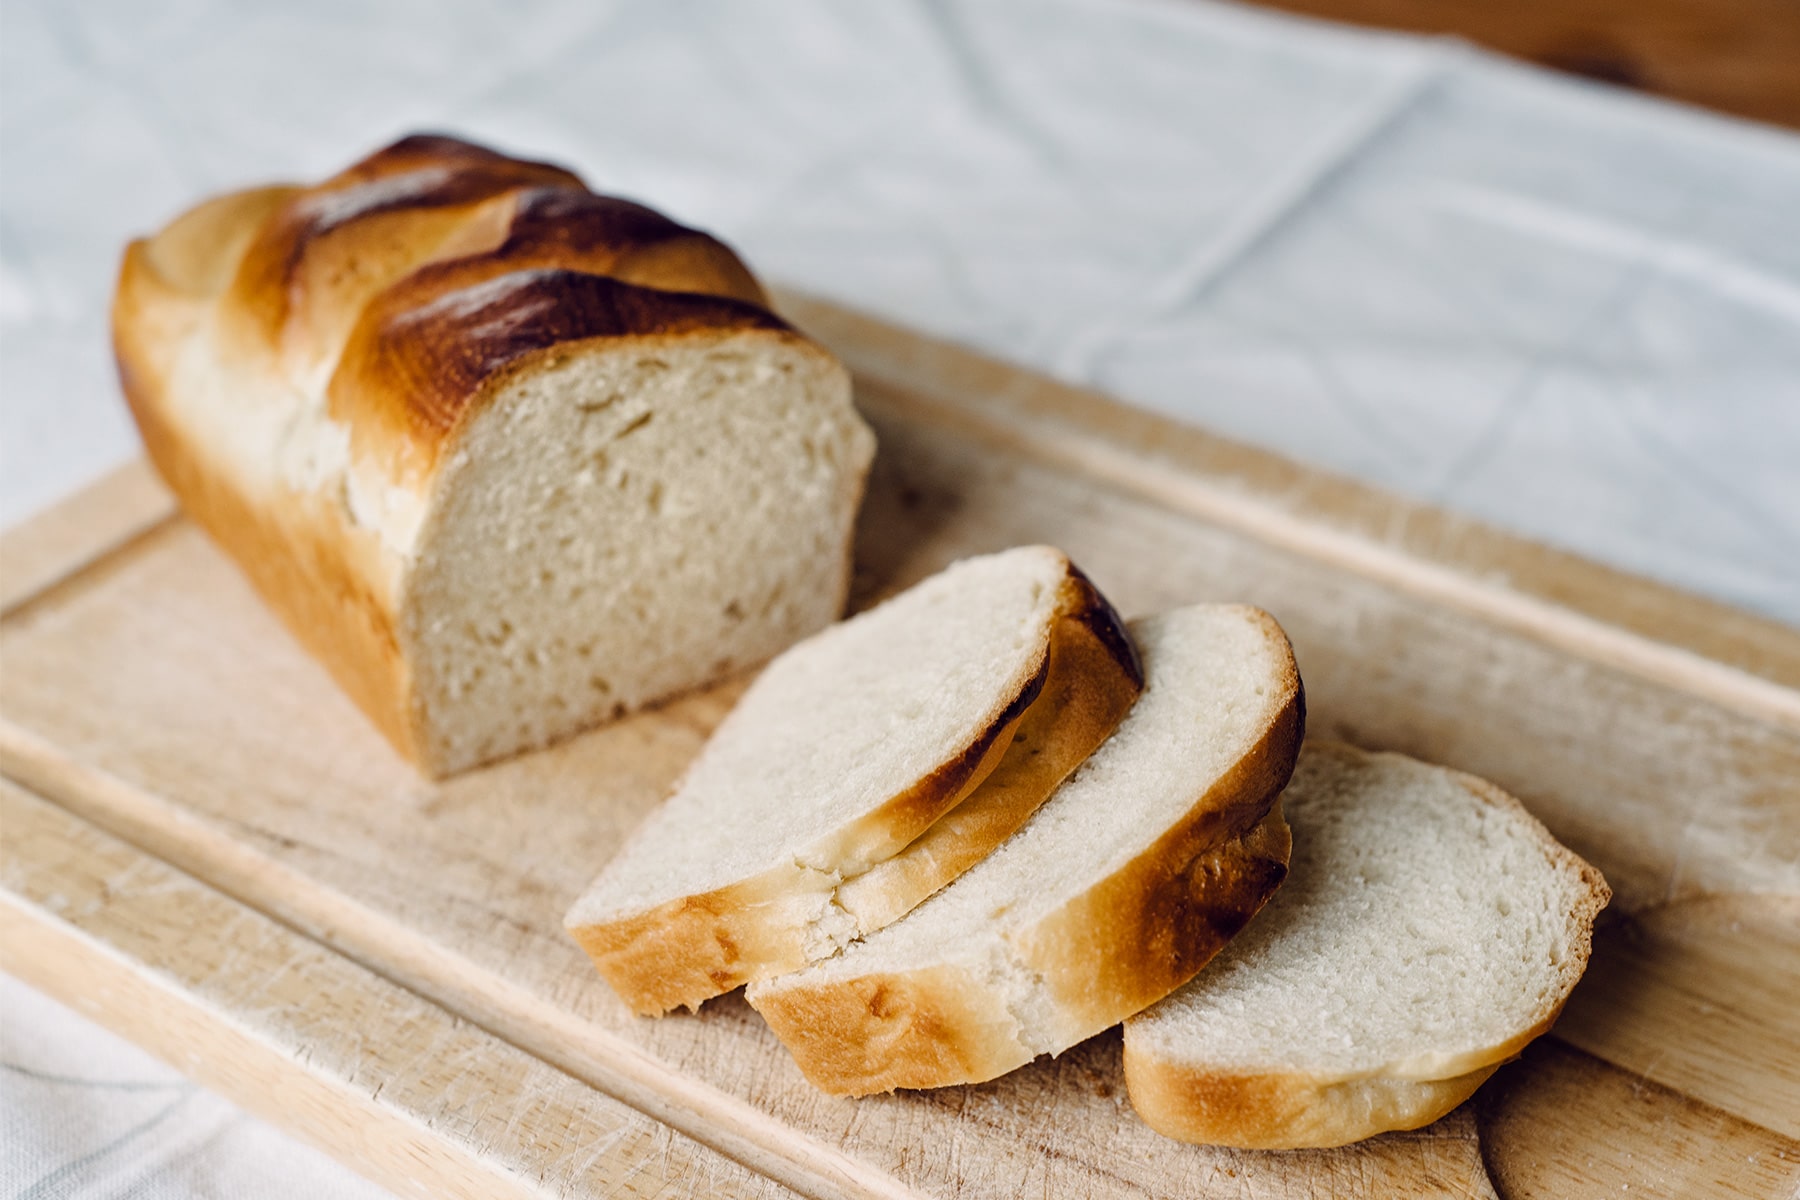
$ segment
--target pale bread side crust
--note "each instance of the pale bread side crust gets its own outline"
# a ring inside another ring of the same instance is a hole
[[[112,313],[113,341],[122,387],[149,458],[188,516],[233,558],[260,596],[294,637],[320,662],[400,755],[431,771],[433,765],[422,761],[422,740],[410,702],[410,678],[396,635],[395,592],[377,535],[347,526],[326,498],[281,488],[272,479],[259,488],[248,484],[258,465],[218,461],[203,431],[185,427],[168,386],[171,362],[209,313],[213,297],[186,291],[182,284],[204,281],[217,266],[188,260],[203,249],[224,256],[240,254],[269,209],[297,189],[275,188],[235,194],[207,203],[182,216],[155,238],[132,243],[125,254]],[[190,273],[192,280],[168,275],[156,260],[167,268]]]

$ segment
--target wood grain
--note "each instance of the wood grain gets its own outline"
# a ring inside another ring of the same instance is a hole
[[[1474,1098],[1492,1180],[1505,1200],[1565,1200],[1572,1197],[1649,1197],[1683,1200],[1723,1197],[1763,1200],[1800,1196],[1800,1143],[1706,1105],[1669,1088],[1617,1069],[1551,1039],[1530,1046],[1519,1061],[1501,1070]]]
[[[1644,1081],[1705,1099],[1721,1110],[1796,1139],[1800,1133],[1800,896],[1724,895],[1659,906],[1614,923],[1598,936],[1591,972],[1556,1027],[1559,1038],[1629,1070]],[[1761,1068],[1746,1072],[1742,1059],[1752,1051]]]
[[[1474,0],[1258,0],[1265,5],[1307,15],[1416,33],[1458,36],[1499,52],[1558,70],[1755,119],[1800,128],[1800,9],[1784,0],[1529,0],[1525,3],[1495,4]]]
[[[595,1196],[775,1198],[793,1193],[660,1125],[19,788],[0,781],[0,824],[7,832],[0,860],[0,966],[119,1032],[243,1105],[293,1130],[402,1195],[539,1198]]]
[[[1498,531],[1475,521],[1112,401],[1100,394],[1014,367],[940,339],[926,338],[850,309],[786,288],[775,292],[783,313],[846,357],[858,374],[862,401],[895,410],[902,420],[968,432],[1081,478],[1095,480],[1169,508],[1532,635],[1583,658],[1605,661],[1800,728],[1800,635],[1787,626]]]
[[[7,613],[49,590],[54,584],[175,515],[176,503],[144,459],[127,463],[60,504],[7,531],[0,547],[0,613]]]
[[[184,521],[172,521],[85,568],[0,622],[0,768],[81,814],[585,1082],[802,1192],[834,1196],[1190,1196],[1487,1194],[1472,1123],[1465,1112],[1423,1132],[1310,1155],[1261,1155],[1172,1144],[1137,1123],[1119,1087],[1116,1042],[1105,1037],[981,1087],[843,1101],[815,1094],[739,996],[657,1022],[630,1016],[559,929],[565,907],[674,778],[737,694],[732,684],[588,734],[555,749],[431,786],[409,773],[259,606],[235,571]],[[815,305],[801,319],[850,361],[882,447],[859,531],[857,596],[865,603],[966,554],[1039,539],[1063,545],[1128,614],[1206,599],[1248,600],[1272,610],[1292,635],[1308,689],[1312,731],[1445,762],[1497,779],[1610,876],[1624,912],[1725,892],[1799,893],[1800,635],[1229,444],[976,356]],[[1782,1096],[1784,1059],[1767,1051],[1768,1023],[1750,1004],[1667,1080],[1705,1110],[1754,1124],[1756,1095]],[[1683,989],[1636,984],[1626,956],[1611,976],[1600,958],[1593,978],[1611,981],[1613,1026],[1586,1043],[1636,1073]],[[1767,982],[1764,947],[1744,937],[1724,947],[1730,971],[1682,960],[1699,943],[1671,935],[1649,943],[1657,979]],[[1564,1145],[1609,1134],[1574,1108],[1533,1108]]]

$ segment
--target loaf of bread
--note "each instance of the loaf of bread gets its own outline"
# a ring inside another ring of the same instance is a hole
[[[618,994],[636,1011],[654,1015],[823,958],[898,918],[1003,842],[1119,722],[1141,691],[1142,676],[1135,652],[1111,606],[1059,550],[1030,546],[963,561],[890,600],[797,645],[771,663],[724,721],[665,803],[653,812],[567,915],[567,926]]]
[[[1146,674],[1144,694],[1108,740],[1000,847],[905,917],[809,968],[752,985],[747,993],[812,1082],[829,1093],[855,1094],[983,1081],[1073,1045],[1140,1010],[1188,980],[1258,910],[1282,880],[1290,847],[1276,801],[1291,772],[1304,727],[1301,683],[1285,635],[1267,613],[1239,606],[1198,606],[1133,623]]]
[[[1132,1102],[1153,1129],[1186,1141],[1254,1148],[1326,1147],[1429,1123],[1461,1103],[1500,1065],[1549,1028],[1588,962],[1592,922],[1611,894],[1601,874],[1556,841],[1516,800],[1481,780],[1394,754],[1369,755],[1340,744],[1307,744],[1282,803],[1295,839],[1288,881],[1264,911],[1193,982],[1125,1025],[1125,1073]]]
[[[403,755],[438,775],[536,746],[766,659],[839,615],[847,590],[851,528],[873,450],[873,436],[852,408],[848,374],[829,354],[772,315],[759,285],[727,246],[636,204],[590,193],[572,173],[442,137],[408,137],[314,187],[263,187],[207,201],[125,252],[112,319],[122,386],[152,460],[191,516],[239,563],[261,595]]]

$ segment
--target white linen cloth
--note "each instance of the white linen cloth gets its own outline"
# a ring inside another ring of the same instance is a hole
[[[278,178],[315,179],[411,129],[449,130],[575,167],[596,187],[640,198],[733,241],[760,272],[1180,418],[1787,621],[1800,624],[1800,137],[1543,74],[1444,42],[1358,32],[1194,0],[954,0],[848,5],[814,0],[355,4],[3,0],[0,46],[0,521],[13,522],[136,452],[105,344],[105,307],[121,244],[213,191]],[[356,1195],[335,1166],[206,1097],[9,980],[0,1097],[8,1196]],[[149,1081],[124,1093],[42,1082],[48,1076]],[[140,1137],[147,1095],[192,1095]],[[249,1156],[270,1164],[262,1185],[219,1173]]]
[[[231,1200],[302,1196],[309,1200],[382,1200],[391,1193],[183,1076],[144,1051],[9,976],[0,973],[0,1194],[11,1200],[159,1200],[183,1196]]]

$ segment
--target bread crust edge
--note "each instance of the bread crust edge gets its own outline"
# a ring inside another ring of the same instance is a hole
[[[1065,572],[1042,649],[1023,665],[1012,697],[1001,701],[965,745],[919,781],[810,849],[804,858],[849,860],[885,850],[887,855],[849,879],[803,862],[789,863],[708,893],[681,897],[620,919],[601,922],[578,921],[579,899],[564,924],[620,998],[639,1015],[659,1015],[810,964],[807,929],[839,889],[897,862],[969,799],[1004,761],[1016,731],[1045,693],[1085,692],[1062,760],[1002,812],[991,812],[934,849],[939,869],[896,870],[870,889],[871,932],[909,911],[1008,837],[1121,721],[1142,689],[1143,671],[1122,620],[1102,593],[1058,550]],[[1053,666],[1075,675],[1075,679],[1052,679]]]
[[[1511,1054],[1444,1079],[1410,1079],[1382,1074],[1333,1080],[1294,1073],[1246,1073],[1202,1071],[1140,1051],[1123,1056],[1128,1095],[1140,1117],[1158,1134],[1189,1143],[1261,1150],[1328,1148],[1349,1144],[1385,1132],[1416,1129],[1437,1120],[1465,1101]]]
[[[243,468],[210,462],[204,438],[182,427],[170,398],[165,356],[177,351],[157,339],[194,328],[203,319],[211,299],[185,293],[153,266],[155,238],[131,242],[123,259],[111,317],[113,346],[122,390],[151,463],[190,517],[232,560],[275,616],[326,670],[398,753],[430,772],[410,707],[407,669],[399,648],[394,602],[377,583],[375,536],[343,530],[325,509],[327,503],[316,494],[280,489],[285,512],[248,494],[241,481]],[[255,189],[219,198],[176,219],[165,232],[212,213],[235,217],[249,210],[229,203],[278,191]],[[242,236],[243,230],[227,228],[220,237]]]
[[[1071,1045],[1135,1014],[1192,978],[1261,908],[1284,880],[1292,841],[1283,822],[1278,847],[1265,831],[1266,819],[1278,810],[1278,798],[1293,772],[1305,730],[1304,687],[1285,633],[1268,613],[1252,609],[1266,636],[1283,650],[1280,702],[1258,742],[1192,804],[1185,818],[1167,830],[1121,870],[1070,900],[1016,940],[1022,959],[1041,975],[1056,1000],[1062,1025],[1057,1039]],[[1251,844],[1250,878],[1236,880],[1235,905],[1219,906],[1207,897],[1204,879],[1210,856],[1239,839]],[[1206,911],[1207,922],[1179,918]]]
[[[1292,841],[1277,802],[1297,759],[1305,724],[1304,688],[1285,633],[1269,614],[1251,608],[1266,634],[1283,649],[1283,692],[1261,736],[1229,770],[1191,804],[1188,813],[1125,865],[1011,939],[1020,963],[1039,974],[1054,1007],[1056,1053],[1123,1020],[1188,981],[1258,912],[1284,880]],[[788,1047],[809,1081],[831,1094],[850,1095],[981,1082],[1021,1066],[1033,1059],[1014,1016],[1002,1032],[985,1015],[1008,1007],[993,983],[938,964],[900,974],[886,973],[815,985],[753,988],[748,998]],[[887,994],[905,994],[904,1012],[916,1031],[906,1040],[891,1034],[893,1020],[865,1002],[875,978]],[[857,1048],[874,1043],[891,1048],[879,1062],[868,1063]]]
[[[1441,765],[1437,769],[1485,803],[1507,810],[1527,823],[1547,858],[1579,879],[1579,894],[1569,913],[1573,953],[1558,967],[1563,986],[1555,1003],[1528,1027],[1499,1043],[1454,1055],[1426,1054],[1354,1075],[1200,1067],[1170,1059],[1137,1045],[1130,1022],[1125,1023],[1123,1062],[1128,1094],[1141,1118],[1160,1134],[1191,1143],[1266,1150],[1328,1148],[1350,1144],[1382,1133],[1416,1129],[1443,1117],[1471,1096],[1499,1067],[1517,1058],[1528,1045],[1552,1029],[1591,956],[1593,924],[1613,895],[1602,873],[1556,839],[1522,802],[1490,781]],[[1388,752],[1368,752],[1341,742],[1321,740],[1308,745],[1308,751],[1356,761],[1406,757]]]
[[[987,1081],[1032,1062],[1039,1052],[1026,1042],[1019,1018],[994,982],[955,965],[938,963],[902,972],[877,972],[816,985],[753,988],[748,998],[787,1047],[806,1079],[825,1093],[850,1096]],[[1239,929],[1273,893],[1284,872],[1289,839],[1286,823],[1275,809],[1249,833],[1214,848],[1209,858],[1245,868],[1229,875],[1234,886],[1210,891],[1190,907],[1202,940],[1218,931]],[[1132,947],[1116,946],[1113,955],[1129,961]],[[1207,958],[1226,942],[1227,933],[1207,953]],[[1055,1053],[1083,1039],[1076,1037],[1062,1044]],[[1122,1013],[1094,1033],[1130,1014]]]
[[[899,852],[841,887],[838,901],[857,918],[859,934],[867,934],[899,918],[979,861],[1009,837],[1120,724],[1143,690],[1143,669],[1122,619],[1088,578],[1071,563],[1061,586],[1042,679],[1035,699],[1015,724],[1005,752],[980,781]]]

